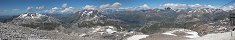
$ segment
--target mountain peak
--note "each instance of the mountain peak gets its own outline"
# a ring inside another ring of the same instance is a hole
[[[83,11],[79,11],[74,14],[78,14],[76,15],[81,19],[79,20],[84,20],[89,21],[97,19],[101,17],[103,17],[103,15],[101,15],[101,12],[97,10],[81,10]]]
[[[100,11],[96,10],[83,10],[82,12],[78,12],[80,13],[80,17],[88,17],[93,16],[91,17],[98,16],[100,13]]]
[[[18,18],[22,18],[31,19],[40,18],[45,16],[47,15],[43,15],[38,13],[23,13],[25,14],[21,14]]]

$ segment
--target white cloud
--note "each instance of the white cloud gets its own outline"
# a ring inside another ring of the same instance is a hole
[[[35,10],[43,10],[44,8],[44,6],[39,6],[35,8],[37,9]]]
[[[145,4],[141,6],[138,6],[142,9],[150,9],[150,7],[146,4]]]
[[[73,13],[75,10],[75,8],[73,7],[66,6],[68,5],[66,3],[62,5],[62,8],[58,7],[54,7],[48,10],[45,10],[46,13]]]
[[[235,9],[234,8],[234,6],[223,6],[218,9],[229,10]]]
[[[45,10],[46,13],[55,13],[57,11],[55,10]]]
[[[119,9],[120,8],[122,4],[117,2],[112,5],[111,6],[116,9]]]
[[[205,7],[206,5],[195,4],[193,5],[188,5],[189,7],[196,8]]]
[[[88,10],[93,10],[97,7],[90,5],[85,5],[87,6],[83,7],[83,9]]]
[[[99,9],[100,8],[110,8],[112,6],[109,4],[103,4],[105,5],[100,5]]]
[[[51,13],[56,13],[54,12],[59,11],[59,8],[58,7],[54,7],[49,10],[46,10],[46,12]]]
[[[68,7],[67,6],[67,3],[65,3],[61,6],[64,8]]]
[[[120,8],[122,4],[118,2],[113,3],[112,5],[108,4],[99,5],[101,6],[98,8],[104,9],[108,9],[106,8],[111,9],[119,9]]]
[[[17,11],[21,9],[12,9],[13,11]]]
[[[33,12],[33,7],[27,7],[27,11],[29,12]]]
[[[28,12],[29,11],[32,11],[33,7],[27,7]]]
[[[72,12],[75,11],[73,9],[75,8],[71,7],[67,7],[69,8],[66,8],[60,11],[63,13]]]
[[[58,10],[60,8],[56,7],[51,8],[54,10]]]
[[[179,4],[167,3],[168,4],[159,5],[165,7],[170,7],[174,9],[179,9],[192,8],[197,8],[195,9],[202,8],[212,8],[217,9],[230,10],[234,8],[234,6],[215,6],[209,5],[195,4]],[[235,5],[235,4],[234,3],[234,5]]]
[[[179,4],[167,3],[168,4],[159,5],[165,7],[177,8],[181,9],[184,8],[188,8],[188,5],[186,4]]]

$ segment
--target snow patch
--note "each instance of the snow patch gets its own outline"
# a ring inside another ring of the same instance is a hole
[[[94,33],[96,32],[101,34],[106,33],[111,34],[117,32],[113,26],[101,26],[103,27],[99,26],[96,28],[92,28],[94,31],[91,32]]]
[[[179,32],[183,32],[191,35],[187,35],[184,37],[191,38],[195,38],[200,37],[197,32],[191,30],[185,29],[180,29],[176,30],[170,31],[163,33],[161,33],[167,35],[178,36],[176,34],[172,34],[178,31]]]
[[[188,34],[192,34],[190,35],[184,36],[190,38],[195,38],[200,37],[197,32],[185,32]]]
[[[86,35],[85,33],[84,33],[82,34],[78,35],[82,37]]]
[[[51,40],[49,39],[33,39],[29,38],[28,40]]]
[[[98,16],[95,16],[89,19],[84,20],[86,21],[90,21],[94,20],[98,18]]]
[[[170,35],[176,36],[178,35],[172,34],[174,32],[166,32],[161,34]]]
[[[233,34],[233,38],[231,35],[231,32],[226,32],[224,33],[218,33],[208,34],[201,37],[190,39],[187,40],[235,40],[233,39],[235,38]],[[235,33],[235,31],[232,32],[234,35]]]
[[[139,40],[143,38],[145,38],[150,35],[134,35],[126,39],[129,40]]]
[[[106,29],[106,32],[108,32],[108,34],[113,34],[111,33],[117,32],[111,29]]]

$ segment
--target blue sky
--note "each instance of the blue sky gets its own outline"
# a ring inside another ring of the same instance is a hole
[[[120,3],[123,5],[120,7],[134,7],[139,6],[144,4],[148,4],[148,6],[156,8],[157,7],[159,7],[159,5],[164,4],[170,3],[185,4],[201,4],[210,5],[217,6],[221,6],[228,3],[232,1],[233,0],[0,0],[0,6],[1,4],[0,8],[1,6],[0,11],[1,9],[0,13],[1,12],[0,14],[4,13],[1,11],[5,11],[14,9],[18,9],[22,10],[20,11],[21,13],[23,9],[24,10],[28,9],[27,8],[27,7],[31,7],[44,6],[46,10],[47,9],[50,9],[54,7],[61,7],[62,4],[67,3],[67,6],[70,6],[76,8],[80,8],[85,6],[86,5],[91,5],[98,6],[104,4],[112,4],[116,2]],[[235,2],[233,2],[228,5],[230,5],[235,3]]]

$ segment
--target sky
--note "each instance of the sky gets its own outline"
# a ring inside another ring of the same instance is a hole
[[[60,9],[60,11],[67,12],[69,9],[71,12],[72,8],[74,12],[74,9],[86,8],[90,8],[89,9],[94,7],[96,8],[124,8],[139,7],[143,7],[143,9],[150,8],[159,8],[163,6],[170,7],[174,6],[176,8],[181,7],[185,7],[185,3],[187,7],[188,6],[191,6],[196,5],[196,6],[200,5],[204,7],[205,5],[209,6],[213,5],[211,6],[221,6],[223,5],[227,6],[232,5],[235,3],[235,2],[231,2],[231,1],[234,1],[232,0],[0,0],[0,15],[7,14],[21,13],[27,11],[31,9],[31,10],[36,9],[42,9],[49,12],[57,11],[59,11],[55,9]],[[60,8],[63,8],[63,5],[67,7],[63,9]],[[226,5],[225,4],[229,3],[230,2],[232,3]],[[102,7],[101,6],[102,4]],[[15,12],[12,12],[13,11]]]

